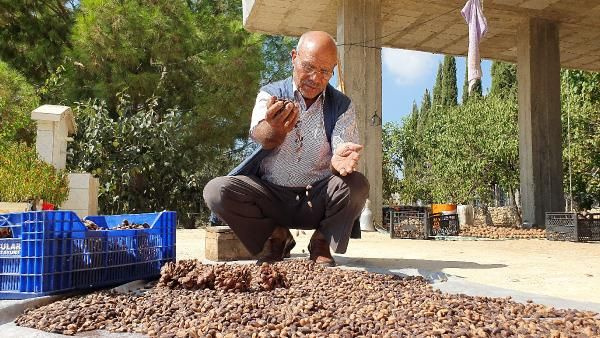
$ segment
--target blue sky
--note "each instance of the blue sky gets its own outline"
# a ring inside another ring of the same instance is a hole
[[[443,61],[443,55],[397,49],[383,48],[382,53],[382,106],[384,122],[398,122],[411,111],[414,100],[419,106],[426,87],[431,92],[434,84],[439,63]],[[465,70],[465,57],[457,57],[458,100],[461,101]],[[490,70],[492,61],[482,59],[482,68],[483,74],[482,81],[483,93],[488,92],[491,84]]]

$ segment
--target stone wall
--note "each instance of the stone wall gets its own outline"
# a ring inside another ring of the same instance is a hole
[[[505,227],[512,227],[521,225],[520,218],[517,211],[515,207],[508,206],[504,207],[488,207],[487,209],[488,211],[486,215],[484,207],[474,207],[475,221],[475,225],[483,225]]]

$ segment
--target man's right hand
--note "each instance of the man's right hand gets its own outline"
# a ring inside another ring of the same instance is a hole
[[[267,103],[267,110],[265,120],[271,127],[275,133],[286,135],[292,130],[298,121],[300,108],[298,103],[294,102],[294,103],[289,102],[284,106],[284,101],[277,100],[276,96],[272,96]]]

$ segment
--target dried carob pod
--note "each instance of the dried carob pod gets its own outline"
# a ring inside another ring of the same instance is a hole
[[[249,290],[252,277],[250,268],[246,266],[242,266],[234,265],[229,267],[222,265],[217,268],[216,271],[215,287],[218,289],[227,291],[242,292]]]
[[[197,267],[192,270],[185,276],[178,279],[180,285],[187,289],[214,289],[216,276],[213,267],[205,266],[202,268]]]
[[[100,226],[90,220],[84,220],[83,222],[88,230],[128,230],[147,229],[151,226],[147,223],[138,224],[140,223],[131,223],[125,219],[122,223],[110,229],[105,227]]]
[[[263,263],[260,267],[260,278],[259,287],[263,290],[268,291],[272,290],[276,288],[289,288],[290,284],[286,276],[285,272],[274,266],[266,263]]]
[[[276,114],[276,116],[285,110],[286,106],[289,104],[295,104],[296,101],[283,98],[277,98],[276,96],[275,101],[275,102],[279,101],[282,102],[282,107]]]
[[[131,223],[126,219],[124,220],[123,220],[121,224],[115,227],[111,228],[111,230],[131,230],[142,229],[146,229],[150,228],[150,225],[146,223],[141,224],[137,223]]]
[[[183,260],[176,263],[172,262],[166,263],[161,270],[161,276],[158,285],[173,288],[180,286],[187,288],[194,288],[193,286],[196,282],[197,278],[193,278],[203,269],[202,263],[196,260]]]
[[[12,231],[11,231],[10,227],[0,227],[0,238],[12,238]]]
[[[89,231],[90,230],[107,230],[107,228],[97,225],[97,224],[90,220],[84,220],[83,223]]]

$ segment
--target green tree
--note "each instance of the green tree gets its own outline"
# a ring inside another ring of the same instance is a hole
[[[247,127],[243,122],[249,117],[263,67],[261,38],[244,30],[239,16],[235,15],[229,9],[238,10],[231,2],[194,2],[192,6],[182,0],[169,1],[165,0],[143,3],[136,0],[83,0],[76,18],[72,39],[73,48],[67,54],[72,61],[68,66],[66,77],[68,98],[70,102],[93,98],[106,99],[108,112],[115,113],[120,97],[126,98],[133,108],[143,106],[151,98],[157,98],[156,112],[163,112],[170,108],[177,107],[186,113],[185,122],[195,133],[188,133],[189,145],[206,142],[216,146],[229,144],[246,133]]]
[[[462,102],[463,104],[466,103],[469,97],[469,93],[468,90],[469,86],[468,75],[468,62],[466,62],[465,69],[464,81],[463,86]]]
[[[438,69],[435,82],[434,84],[432,98],[432,104],[433,110],[437,110],[438,108],[442,106],[443,84],[443,66],[441,62],[438,66]]]
[[[6,63],[0,61],[0,143],[5,143],[24,142],[29,144],[33,144],[35,137],[35,126],[30,116],[32,111],[39,106],[39,99],[33,86],[28,83],[24,77]]]
[[[411,114],[415,116],[418,121],[419,115],[419,109],[415,101],[413,100],[413,101],[412,107]]]
[[[414,201],[419,200],[434,202],[469,202],[475,199],[490,201],[492,197],[492,188],[496,184],[513,193],[517,191],[519,174],[518,159],[517,107],[516,102],[502,99],[496,96],[491,96],[478,100],[469,100],[463,105],[445,108],[443,119],[436,118],[418,122],[415,115],[411,114],[404,119],[401,127],[393,128],[387,132],[389,138],[384,145],[384,152],[393,150],[399,157],[395,159],[390,158],[389,163],[394,166],[394,170],[402,172],[402,179],[394,185],[401,187],[401,195],[405,201]]]
[[[508,190],[514,192],[518,186],[519,174],[518,155],[517,106],[515,102],[507,101],[495,96],[490,96],[482,100],[468,100],[466,104],[450,109],[445,121],[447,127],[442,129],[437,138],[437,142],[443,146],[431,151],[431,185],[433,201],[444,202],[464,203],[476,199],[486,202],[492,199],[492,187],[496,184]]]
[[[443,107],[452,107],[457,105],[457,98],[458,94],[457,87],[456,66],[456,62],[455,57],[448,55],[444,57],[443,69],[442,84],[441,103]]]
[[[510,63],[499,61],[493,61],[491,69],[491,77],[492,81],[490,93],[496,95],[498,95],[504,98],[508,98],[510,97],[516,99],[517,93],[517,73],[516,66]]]
[[[298,42],[297,38],[281,36],[270,36],[268,35],[263,37],[263,58],[265,65],[262,77],[262,83],[264,84],[287,78],[292,74],[292,66],[290,53],[296,46]]]
[[[383,198],[388,204],[392,204],[391,199],[391,194],[402,191],[398,175],[402,167],[402,160],[398,143],[396,140],[398,139],[399,127],[396,123],[385,123],[382,129],[383,159],[383,168],[382,172],[383,178]]]
[[[420,109],[421,116],[426,116],[427,114],[431,109],[432,102],[431,101],[431,97],[429,92],[427,88],[426,88],[422,99],[421,106],[421,111]]]
[[[563,138],[564,185],[567,196],[571,195],[571,188],[575,209],[589,209],[595,204],[600,203],[600,132],[600,74],[593,72],[566,70],[561,73],[562,84],[561,91]]]
[[[61,55],[64,48],[70,46],[69,33],[73,24],[78,1],[74,0],[0,0],[0,52],[0,57],[24,75],[36,86],[41,86],[50,73],[61,63]]]

